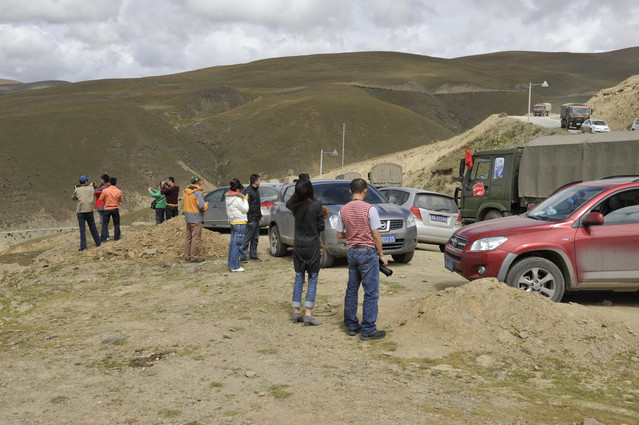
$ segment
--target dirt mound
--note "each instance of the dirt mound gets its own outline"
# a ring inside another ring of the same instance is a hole
[[[134,259],[168,259],[183,258],[185,234],[185,221],[183,216],[178,216],[159,225],[133,232],[129,231],[118,241],[105,243],[97,249],[88,251],[87,255],[102,257],[120,257]],[[202,234],[201,253],[202,257],[221,257],[227,254],[229,240],[219,233],[204,229]]]
[[[586,103],[594,108],[593,118],[597,118],[605,120],[613,131],[618,131],[629,130],[635,118],[639,117],[639,102],[636,101],[639,97],[639,75],[635,75],[624,81],[615,87],[604,89],[599,92]]]
[[[426,296],[411,307],[415,309],[411,319],[392,335],[400,343],[396,355],[415,358],[443,356],[455,352],[473,352],[497,357],[503,355],[516,358],[520,361],[539,365],[545,361],[570,361],[585,365],[596,365],[608,362],[619,354],[633,350],[639,345],[639,339],[625,324],[605,319],[581,305],[556,303],[536,293],[530,293],[510,287],[493,279],[480,279]],[[424,345],[414,341],[425,341]]]

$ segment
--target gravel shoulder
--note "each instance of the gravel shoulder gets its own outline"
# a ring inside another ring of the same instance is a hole
[[[293,269],[291,256],[275,258],[268,256],[266,233],[259,238],[261,263],[249,262],[244,273],[228,273],[225,258],[228,233],[207,232],[207,262],[198,265],[179,260],[180,229],[177,221],[171,226],[127,228],[122,241],[78,253],[75,233],[60,235],[48,243],[21,248],[0,258],[0,409],[6,424],[193,424],[371,423],[515,424],[580,423],[591,417],[607,424],[635,423],[638,416],[639,298],[636,293],[571,295],[566,303],[551,303],[537,295],[518,291],[492,280],[468,281],[443,269],[442,255],[435,246],[421,245],[410,265],[390,263],[394,273],[390,278],[382,276],[378,327],[389,332],[386,339],[365,342],[346,334],[341,324],[347,267],[344,261],[321,271],[314,315],[324,324],[314,328],[290,322]]]

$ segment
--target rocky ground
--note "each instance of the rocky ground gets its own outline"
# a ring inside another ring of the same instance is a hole
[[[347,270],[345,262],[321,271],[315,315],[324,324],[310,328],[290,322],[293,269],[291,257],[275,258],[268,256],[266,234],[261,235],[259,255],[265,261],[248,263],[245,273],[228,273],[225,257],[229,234],[205,231],[204,239],[206,262],[196,265],[180,260],[183,218],[157,226],[130,226],[123,230],[123,240],[78,253],[76,232],[13,248],[0,257],[0,408],[3,424],[281,424],[298,423],[585,424],[635,424],[639,417],[639,337],[638,294],[572,294],[562,303],[551,303],[540,296],[515,290],[493,280],[467,281],[445,270],[441,253],[436,246],[421,245],[411,264],[389,264],[395,274],[382,278],[378,326],[389,333],[386,339],[365,342],[346,334],[340,321]]]

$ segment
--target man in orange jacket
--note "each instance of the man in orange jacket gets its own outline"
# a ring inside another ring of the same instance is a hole
[[[102,174],[100,182],[100,186],[96,187],[94,192],[96,200],[95,205],[95,209],[99,214],[99,221],[101,230],[104,226],[104,202],[100,200],[100,195],[104,189],[110,186],[110,176],[107,174]],[[101,242],[104,242],[109,239],[108,227],[107,226],[106,237],[101,236]]]
[[[201,179],[195,175],[190,178],[191,185],[186,188],[184,192],[183,201],[184,215],[186,223],[186,233],[184,251],[186,261],[195,262],[201,262],[205,260],[200,255],[200,245],[205,211],[207,210],[208,206],[203,197],[203,190],[201,186]]]
[[[100,196],[100,200],[104,202],[104,224],[101,230],[101,235],[103,240],[106,240],[108,233],[108,227],[111,216],[113,217],[114,229],[114,240],[119,240],[121,235],[120,232],[120,222],[119,205],[123,199],[121,190],[116,187],[117,179],[116,177],[110,177],[110,186],[103,190]]]

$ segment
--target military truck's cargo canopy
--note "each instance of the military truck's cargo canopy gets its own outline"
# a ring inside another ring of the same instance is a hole
[[[521,161],[518,184],[520,197],[527,198],[546,198],[559,187],[570,182],[593,180],[610,175],[639,175],[639,132],[633,131],[626,131],[597,134],[588,134],[564,136],[547,136],[532,140],[525,145]]]
[[[381,187],[400,186],[402,185],[403,175],[403,170],[400,164],[388,162],[384,162],[374,165],[371,169],[369,179],[372,185],[379,188]]]

